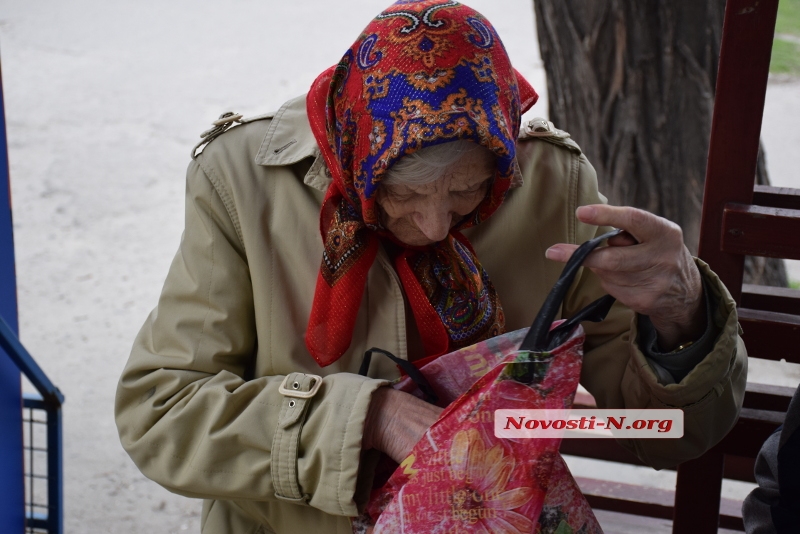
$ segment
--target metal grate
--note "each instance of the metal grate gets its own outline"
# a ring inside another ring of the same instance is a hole
[[[25,522],[26,534],[40,533],[59,534],[63,533],[63,492],[62,413],[63,395],[50,380],[22,345],[14,332],[0,316],[0,346],[40,393],[23,395],[23,452],[25,492]]]
[[[25,394],[23,399],[24,467],[25,489],[25,534],[60,534],[62,530],[61,525],[62,507],[61,488],[61,409],[47,404],[39,394]]]

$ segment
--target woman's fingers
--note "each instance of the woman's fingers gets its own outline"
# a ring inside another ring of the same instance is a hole
[[[375,448],[385,453],[398,463],[402,462],[431,425],[436,422],[443,409],[425,402],[409,394],[387,387],[375,390],[370,406],[365,424],[363,448]]]
[[[555,261],[566,263],[578,247],[578,245],[561,243],[552,246],[546,250],[545,254],[546,258]]]
[[[645,211],[634,208],[603,205],[589,205],[578,208],[576,212],[578,219],[585,223],[601,226],[612,226],[625,231],[610,239],[607,247],[597,249],[590,254],[583,264],[590,269],[613,272],[632,272],[641,273],[656,265],[664,265],[665,256],[677,255],[683,247],[682,233],[679,227],[670,221]],[[546,258],[556,261],[566,262],[579,246],[568,244],[557,244],[546,251]]]
[[[583,264],[588,268],[611,272],[641,272],[649,268],[652,262],[651,251],[639,246],[635,247],[619,245],[599,248],[589,254]],[[577,249],[578,245],[564,244],[558,244],[549,248],[546,252],[546,258],[556,261],[566,262]]]
[[[619,234],[608,239],[607,242],[609,246],[631,246],[639,244],[639,243],[632,235],[625,231]]]
[[[609,226],[622,229],[631,235],[640,243],[662,237],[665,227],[674,224],[666,220],[646,211],[635,208],[597,204],[579,207],[576,211],[576,216],[581,222],[597,226]]]
[[[612,226],[625,231],[609,240],[608,246],[596,249],[586,258],[584,265],[589,268],[600,278],[604,290],[635,311],[649,316],[659,334],[659,341],[664,347],[671,346],[682,339],[692,339],[703,326],[702,284],[699,272],[683,242],[682,230],[673,222],[636,208],[601,205],[591,205],[578,208],[575,215],[584,223],[601,226]],[[561,243],[552,246],[546,252],[546,258],[565,263],[579,246]]]

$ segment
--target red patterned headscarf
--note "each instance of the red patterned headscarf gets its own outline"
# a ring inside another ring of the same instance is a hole
[[[401,246],[393,261],[414,316],[427,357],[435,357],[504,332],[504,316],[496,292],[462,230],[486,220],[502,203],[518,169],[514,150],[522,115],[539,96],[513,67],[496,32],[483,15],[453,0],[400,0],[375,18],[337,65],[318,76],[308,95],[307,108],[312,129],[333,178],[322,207],[320,225],[325,247],[306,336],[308,350],[322,367],[334,362],[349,348],[368,273],[382,240],[398,241],[381,225],[376,192],[388,169],[402,157],[429,146],[462,139],[471,140],[493,151],[498,168],[484,199],[474,211],[453,227],[446,239],[427,248]]]

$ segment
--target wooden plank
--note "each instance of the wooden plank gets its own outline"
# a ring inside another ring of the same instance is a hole
[[[596,495],[584,494],[590,506],[594,509],[599,509],[634,515],[638,515],[666,519],[671,519],[673,515],[673,506],[666,507],[656,504],[618,499],[608,497],[601,495]]]
[[[587,439],[564,439],[561,444],[560,451],[563,454],[596,459],[633,465],[645,465],[641,460],[618,444],[615,439],[606,439],[591,438]]]
[[[678,467],[673,524],[673,533],[715,534],[719,525],[720,503],[724,461],[724,455],[719,449],[713,448],[697,459],[682,463]]]
[[[742,517],[733,517],[729,515],[725,514],[720,515],[719,527],[723,529],[740,531],[744,532],[745,530]]]
[[[592,508],[596,510],[603,510],[626,514],[664,519],[673,519],[675,491],[581,477],[574,477],[577,483]],[[720,504],[719,527],[724,529],[744,531],[741,510],[742,502],[736,499],[720,498]],[[749,465],[743,463],[741,468],[750,468],[749,479],[737,476],[737,480],[755,481],[752,473],[753,459],[731,457],[725,456],[726,466],[739,460],[750,461]]]
[[[726,460],[724,465],[723,478],[748,482],[755,482],[753,473],[754,457],[750,458],[726,455]],[[614,462],[618,460],[608,458],[614,456],[606,454],[604,450],[599,453],[606,457],[599,457],[586,449],[580,450],[578,454],[573,450],[567,451],[562,444],[561,454],[584,457],[598,460]],[[638,465],[646,467],[643,463],[634,460],[630,458],[623,458],[623,460],[618,462],[630,465]],[[675,468],[668,468],[664,471],[675,471]],[[733,458],[730,464],[728,462],[728,458]],[[616,445],[621,449],[621,446]]]
[[[724,478],[728,479],[754,483],[756,482],[754,474],[755,458],[731,455],[725,455],[724,462]]]
[[[743,407],[760,410],[765,410],[777,412],[786,412],[795,390],[794,388],[767,384],[760,384],[748,382],[746,386],[746,392],[744,400]]]
[[[769,384],[764,384],[748,382],[746,385],[746,393],[743,406],[748,408],[781,412],[785,412],[794,393],[794,388]],[[577,392],[573,406],[574,409],[596,409],[597,407],[593,397],[586,393]]]
[[[639,515],[664,519],[669,519],[673,518],[675,491],[583,477],[575,477],[576,482],[592,508],[634,515]],[[737,520],[741,524],[741,501],[726,498],[721,500],[720,505],[721,517],[720,526],[737,530]],[[738,530],[744,530],[742,525]]]
[[[745,398],[745,406],[742,410],[739,421],[720,445],[725,454],[754,458],[764,441],[782,421],[794,390],[787,387],[748,383]],[[564,454],[632,465],[645,466],[643,462],[612,439],[569,439],[562,441],[560,452]],[[727,462],[724,468],[724,477],[739,480],[752,481],[752,469],[743,475],[734,462],[729,470]]]
[[[752,203],[756,205],[789,209],[796,210],[800,210],[800,189],[759,185],[755,185]]]
[[[780,287],[763,286],[748,284],[743,284],[742,289],[741,307],[790,314],[800,315],[800,290]]]
[[[720,241],[724,205],[730,202],[752,204],[760,134],[778,0],[727,0],[715,95],[715,100],[705,184],[698,256],[709,264],[729,289],[735,300],[739,302],[744,257],[721,250]]]
[[[673,513],[674,491],[582,477],[574,477],[577,483],[592,508],[628,514],[666,519],[672,519]]]
[[[743,408],[739,419],[734,427],[715,448],[727,455],[750,457],[754,458],[765,441],[783,421],[785,413]]]
[[[749,356],[776,361],[784,359],[789,362],[800,363],[800,316],[745,308],[739,308],[738,312],[740,325],[743,331],[742,337],[745,342]]]
[[[674,502],[674,490],[661,489],[632,484],[622,483],[585,477],[574,477],[584,495],[603,496],[607,498],[654,504],[669,510],[669,515],[653,516],[668,519],[673,518],[671,513]]]
[[[721,238],[723,251],[727,253],[793,259],[800,259],[800,210],[790,210],[779,208],[756,206],[737,203],[727,203],[724,208]]]

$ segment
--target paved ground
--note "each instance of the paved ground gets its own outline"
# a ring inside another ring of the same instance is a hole
[[[305,91],[316,74],[335,62],[356,35],[383,4],[372,0],[309,1],[276,3],[251,0],[212,1],[90,0],[0,0],[0,41],[11,167],[22,340],[65,394],[66,531],[143,533],[199,531],[199,503],[171,494],[141,476],[119,445],[112,416],[114,388],[135,334],[156,299],[182,230],[183,176],[190,148],[212,120],[228,108],[250,115],[274,109],[287,99]],[[797,174],[793,158],[800,143],[800,83],[771,84],[765,117],[764,138],[775,183],[790,185],[789,174]],[[530,0],[474,0],[470,3],[496,24],[518,69],[545,95],[544,75],[536,45]],[[669,485],[669,476],[633,472],[624,481],[645,479],[654,485]],[[616,473],[620,470],[575,463],[576,470]],[[546,115],[546,95],[531,114]],[[788,382],[800,376],[783,373]]]

